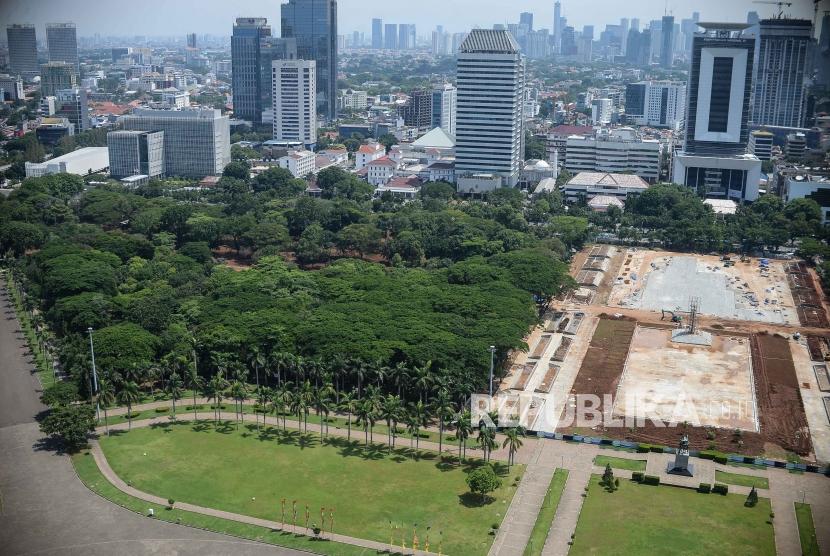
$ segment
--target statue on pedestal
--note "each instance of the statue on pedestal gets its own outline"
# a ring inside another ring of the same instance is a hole
[[[694,465],[689,462],[689,443],[688,436],[684,434],[680,441],[680,443],[676,453],[676,457],[674,461],[670,461],[667,466],[667,473],[692,477],[694,472]]]

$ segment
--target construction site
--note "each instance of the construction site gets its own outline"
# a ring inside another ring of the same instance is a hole
[[[541,324],[526,339],[528,350],[513,353],[498,394],[513,400],[530,430],[584,435],[672,446],[686,433],[693,448],[780,459],[797,457],[805,461],[830,462],[830,335],[825,297],[814,271],[802,261],[733,256],[687,254],[605,245],[590,246],[574,257],[570,270],[579,287],[565,299],[556,300]],[[586,423],[574,419],[587,396],[595,396],[602,401],[602,417]]]

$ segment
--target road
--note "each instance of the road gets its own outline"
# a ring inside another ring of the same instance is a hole
[[[308,553],[257,543],[146,518],[111,503],[88,490],[76,476],[68,457],[41,448],[42,436],[34,417],[45,408],[39,402],[39,384],[25,355],[24,341],[4,288],[0,286],[0,307],[4,308],[0,322],[0,552],[4,555],[172,555],[282,555],[300,556]]]

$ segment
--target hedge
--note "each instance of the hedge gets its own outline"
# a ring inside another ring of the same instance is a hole
[[[712,450],[706,450],[699,452],[698,456],[702,459],[714,460],[716,463],[723,464],[728,464],[728,458],[727,454],[718,451]]]
[[[644,478],[644,473],[642,472],[636,471],[632,473],[632,480],[638,482],[643,482]]]
[[[650,452],[651,446],[648,444],[638,444],[637,449],[637,453],[645,453]]]
[[[713,487],[712,486],[712,491],[713,493],[725,495],[728,494],[728,485],[720,483],[715,483]]]
[[[712,489],[711,484],[707,483],[700,483],[700,484],[697,490],[700,493],[706,493],[706,494],[710,493]]]
[[[660,484],[660,480],[659,476],[647,475],[645,475],[643,479],[643,484],[657,486]]]

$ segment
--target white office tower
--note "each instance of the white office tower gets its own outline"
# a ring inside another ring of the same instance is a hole
[[[274,116],[273,127],[273,138],[282,141],[300,141],[309,149],[313,149],[316,143],[317,131],[316,98],[316,64],[314,60],[273,60],[272,65],[272,89]]]
[[[500,187],[513,187],[517,184],[523,161],[523,120],[522,107],[524,98],[525,62],[517,42],[507,30],[473,29],[460,47],[457,59],[457,84],[458,90],[456,136],[456,173],[459,192],[476,193]]]
[[[669,128],[677,131],[682,127],[686,108],[686,83],[675,81],[643,81],[626,85],[626,93],[625,112],[628,123],[644,126],[661,127]]]
[[[165,172],[164,153],[164,132],[132,131],[121,130],[107,133],[107,143],[109,158],[110,176],[116,179],[121,179],[133,176],[144,176],[151,178],[163,176]]]
[[[754,101],[752,122],[756,125],[768,125],[790,127],[803,127],[806,109],[806,91],[805,82],[809,77],[810,68],[809,51],[812,40],[812,23],[808,20],[782,19],[766,19],[760,21],[760,48],[754,94]]]
[[[448,134],[454,136],[456,132],[457,90],[453,85],[446,83],[435,87],[432,91],[432,128],[440,127]]]
[[[220,110],[191,108],[179,110],[162,110],[138,108],[131,114],[120,119],[125,130],[149,131],[164,131],[164,151],[165,171],[167,176],[195,177],[199,178],[211,175],[219,175],[231,161],[230,148],[229,116],[222,116]]]
[[[661,157],[661,146],[658,140],[645,139],[632,128],[623,127],[612,130],[600,130],[593,136],[574,135],[567,138],[566,143],[567,156],[564,167],[572,174],[583,172],[632,173],[651,183],[655,183],[659,180]]]
[[[673,182],[694,188],[699,195],[709,198],[754,201],[758,196],[761,162],[755,155],[747,154],[749,131],[748,126],[753,69],[754,37],[741,35],[747,24],[725,23],[698,23],[704,32],[695,34],[692,50],[692,63],[689,75],[685,141],[683,150],[673,157]]]
[[[605,98],[591,100],[591,117],[593,125],[598,125],[607,124],[611,122],[613,104],[611,99]]]

